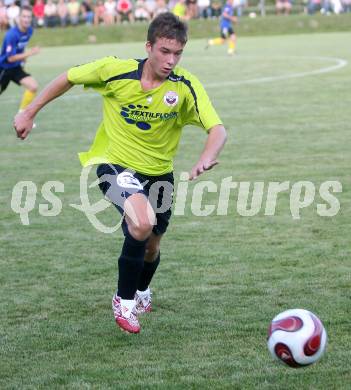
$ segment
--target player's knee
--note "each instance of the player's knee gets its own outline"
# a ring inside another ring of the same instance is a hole
[[[32,93],[37,93],[38,89],[38,83],[34,81],[32,85],[29,87],[31,88],[29,88]]]
[[[153,227],[153,224],[147,219],[141,219],[136,223],[132,223],[128,224],[128,228],[130,233],[136,240],[140,240],[141,241],[147,239],[150,235],[152,231]]]
[[[37,81],[31,78],[30,80],[26,80],[26,83],[23,83],[23,86],[32,93],[36,93],[38,90],[38,85]]]

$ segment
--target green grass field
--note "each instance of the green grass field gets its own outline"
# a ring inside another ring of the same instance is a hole
[[[229,215],[201,217],[192,216],[190,196],[183,216],[174,216],[162,248],[162,262],[153,282],[154,311],[141,319],[142,333],[136,336],[124,335],[114,324],[110,303],[116,280],[116,265],[122,241],[121,232],[108,235],[96,231],[83,213],[71,207],[71,203],[79,204],[79,178],[81,170],[76,153],[88,149],[101,117],[101,102],[98,96],[77,87],[42,111],[37,118],[37,127],[26,142],[17,141],[11,125],[22,91],[13,84],[0,98],[1,181],[0,186],[1,217],[0,274],[0,388],[147,389],[190,388],[245,389],[349,389],[351,382],[350,367],[350,214],[351,208],[350,169],[351,158],[350,115],[350,33],[240,38],[237,56],[228,58],[224,46],[203,51],[204,41],[190,41],[181,64],[196,73],[205,85],[228,130],[229,140],[221,158],[221,164],[202,178],[220,184],[223,178],[232,176],[234,181],[263,181],[266,189],[270,181],[310,181],[316,186],[316,197],[312,205],[302,210],[300,219],[292,219],[288,191],[279,195],[275,216],[264,216],[265,198],[259,214],[245,218],[237,212],[237,190],[231,193]],[[327,329],[329,340],[327,352],[321,361],[309,368],[294,370],[272,361],[266,346],[266,335],[270,320],[281,311],[294,307],[310,309],[319,316]],[[144,54],[142,43],[47,48],[28,62],[28,70],[39,80],[41,87],[56,75],[71,66],[107,55],[141,58]],[[38,189],[34,210],[29,213],[30,226],[23,226],[18,215],[10,207],[12,190],[16,182],[34,181]],[[175,166],[176,178],[196,161],[205,139],[204,132],[195,128],[185,128]],[[317,215],[317,203],[324,203],[317,191],[326,180],[339,180],[344,190],[336,195],[341,205],[337,215],[329,218]],[[57,217],[44,217],[38,212],[39,203],[47,203],[39,191],[48,180],[64,182],[64,192],[57,194],[64,205]],[[110,207],[98,217],[111,226],[116,220],[117,215]],[[212,192],[204,197],[207,204],[216,204],[218,196]],[[88,193],[93,201],[101,198],[96,187]],[[190,194],[196,183],[189,184]]]

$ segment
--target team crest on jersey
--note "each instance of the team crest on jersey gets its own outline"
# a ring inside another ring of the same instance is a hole
[[[176,92],[172,91],[168,91],[164,96],[164,102],[167,106],[172,107],[176,106],[178,102],[179,98]]]
[[[12,50],[12,46],[10,45],[9,44],[6,48],[6,53],[10,53]]]

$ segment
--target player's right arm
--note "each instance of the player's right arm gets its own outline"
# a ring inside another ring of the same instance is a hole
[[[51,101],[58,97],[69,90],[73,85],[73,84],[69,82],[67,75],[67,71],[59,76],[46,86],[42,91],[25,110],[18,114],[16,116],[14,120],[14,127],[17,133],[17,137],[23,140],[27,137],[33,126],[33,122],[36,115],[43,107]]]
[[[38,47],[34,47],[28,50],[23,53],[11,55],[7,57],[7,62],[11,63],[25,60],[29,57],[37,54],[40,52],[40,48]]]
[[[18,37],[11,31],[13,30],[9,30],[7,34],[5,36],[4,43],[3,43],[5,50],[5,58],[8,63],[10,63],[27,60],[27,58],[40,52],[40,48],[38,47],[34,47],[22,53],[17,53]]]

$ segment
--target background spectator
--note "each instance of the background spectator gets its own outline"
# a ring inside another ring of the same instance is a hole
[[[198,12],[199,16],[202,18],[210,18],[212,15],[211,4],[210,0],[197,0]]]
[[[6,30],[8,25],[7,13],[7,9],[3,1],[1,0],[0,1],[0,31]]]
[[[45,7],[44,0],[36,0],[32,10],[33,12],[34,20],[33,20],[35,27],[43,27],[44,25],[45,12],[44,11]]]
[[[103,0],[97,0],[94,10],[94,25],[98,25],[101,23],[99,22],[104,22],[105,12],[105,8]]]
[[[247,8],[247,0],[234,0],[233,6],[236,13],[237,17],[241,17],[243,15],[243,11],[246,6]]]
[[[187,13],[186,0],[178,0],[174,7],[172,11],[175,15],[179,17],[180,19],[185,20],[187,19]]]
[[[277,0],[276,3],[276,11],[279,16],[279,14],[283,14],[287,15],[290,13],[291,9],[291,4],[290,0]]]
[[[46,2],[44,9],[45,21],[45,26],[48,27],[55,27],[57,23],[57,7],[53,0],[47,0],[47,4]]]
[[[59,0],[57,7],[57,11],[60,23],[61,26],[64,27],[66,26],[68,18],[68,10],[65,0]]]
[[[307,7],[308,11],[309,14],[313,14],[317,11],[320,10],[321,6],[321,0],[309,0],[308,3]]]
[[[135,5],[134,16],[136,21],[147,21],[151,18],[149,13],[147,9],[146,8],[145,0],[137,0]]]
[[[132,10],[133,10],[133,6],[130,0],[118,0],[117,3],[117,21],[120,22],[124,21],[126,19],[130,21],[130,22],[134,22],[134,16]]]
[[[170,11],[169,10],[169,8],[168,8],[165,0],[157,0],[157,5],[154,15],[155,18],[158,14],[162,13]]]
[[[187,16],[190,20],[191,19],[197,18],[198,15],[197,0],[186,0],[187,12]]]
[[[116,17],[117,16],[116,11],[116,2],[113,0],[106,0],[104,4],[105,10],[104,17],[104,21],[106,25],[110,25],[115,23]]]
[[[8,23],[10,27],[14,27],[16,25],[20,12],[20,10],[19,5],[18,7],[14,1],[13,1],[9,7],[7,9],[7,15]]]
[[[77,0],[70,0],[68,4],[67,3],[68,13],[69,20],[71,25],[76,26],[79,22],[80,4]]]
[[[351,12],[351,0],[343,0],[342,3],[344,12]]]
[[[222,4],[220,0],[211,0],[211,6],[212,16],[218,18],[221,16],[222,10]]]
[[[341,0],[331,0],[331,6],[332,10],[335,14],[339,14],[343,12],[343,6]]]
[[[157,5],[156,0],[145,0],[146,8],[147,9],[149,13],[151,18],[155,18],[154,17],[157,7]]]
[[[92,0],[83,0],[83,1],[81,4],[81,11],[82,17],[85,23],[89,25],[93,24],[94,20],[94,6],[92,2]]]
[[[172,11],[174,8],[178,0],[169,0],[165,0],[166,3],[168,1],[167,6],[170,11]]]

